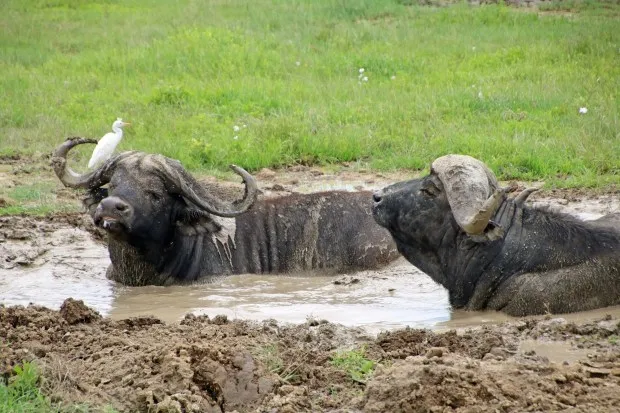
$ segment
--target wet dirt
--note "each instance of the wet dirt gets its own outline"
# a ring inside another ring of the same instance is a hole
[[[108,403],[120,411],[169,412],[274,412],[336,411],[394,412],[565,411],[582,412],[620,410],[620,307],[551,318],[514,319],[501,314],[449,311],[445,291],[402,260],[381,271],[357,273],[339,277],[273,276],[248,275],[222,278],[213,283],[187,286],[127,288],[115,285],[104,279],[108,258],[103,235],[83,213],[69,213],[36,218],[24,216],[0,217],[0,302],[9,307],[0,307],[0,377],[9,377],[13,365],[24,360],[36,360],[44,372],[44,390],[59,402],[86,402],[97,407]],[[375,189],[414,176],[407,173],[379,174],[345,168],[336,172],[316,168],[298,167],[280,171],[263,170],[256,174],[263,197],[329,189]],[[620,210],[620,194],[613,188],[607,191],[541,191],[530,196],[531,203],[550,206],[589,219]],[[376,370],[362,381],[330,362],[337,351],[363,348]],[[234,196],[241,185],[204,177],[204,181],[225,196]],[[79,196],[59,186],[54,190],[59,201],[79,205]],[[31,302],[48,307],[16,307]],[[20,172],[11,182],[19,184],[25,173]]]
[[[224,316],[212,317],[187,315],[180,323],[167,324],[152,316],[115,320],[104,318],[78,301],[67,300],[59,311],[37,306],[0,307],[0,357],[3,376],[11,375],[9,367],[24,360],[35,360],[44,373],[44,390],[56,401],[88,403],[95,406],[110,405],[122,412],[317,412],[432,412],[617,411],[620,407],[620,351],[618,318],[607,317],[593,322],[572,323],[562,318],[544,319],[525,319],[503,324],[456,331],[438,332],[410,328],[380,333],[377,337],[368,336],[365,330],[314,320],[298,324],[279,323],[274,320],[257,321],[231,320]],[[331,361],[340,350],[361,348],[375,366],[374,371],[360,380]],[[570,355],[550,360],[543,350],[544,343],[558,343],[553,351]]]

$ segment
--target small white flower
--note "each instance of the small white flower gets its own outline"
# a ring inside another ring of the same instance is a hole
[[[301,65],[300,61],[297,61],[295,62],[296,66],[300,66]]]
[[[367,82],[368,81],[368,77],[366,76],[364,76],[362,80],[365,82]]]
[[[238,136],[236,135],[232,138],[235,140],[239,139],[238,138]]]
[[[579,112],[581,114],[586,114],[588,111],[589,110],[585,107],[580,107]]]
[[[391,77],[391,80],[395,80],[396,78],[395,74],[394,76],[393,74]]]
[[[365,69],[364,68],[360,68],[359,71],[360,74],[364,73]]]
[[[240,127],[236,125],[233,126],[233,131],[237,132],[238,131],[240,130]]]
[[[483,95],[481,91],[479,91],[478,94],[478,98],[481,99],[483,98]]]
[[[247,124],[243,124],[243,128],[246,128],[247,126]]]

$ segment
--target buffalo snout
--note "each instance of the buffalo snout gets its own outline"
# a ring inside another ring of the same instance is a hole
[[[383,190],[377,190],[372,194],[373,201],[372,208],[372,212],[374,220],[380,225],[384,227],[387,227],[389,219],[388,214],[386,210],[385,199],[385,194]]]
[[[107,197],[100,202],[96,209],[94,217],[94,224],[112,232],[120,231],[123,226],[123,222],[128,220],[130,218],[132,209],[130,205],[118,197]]]

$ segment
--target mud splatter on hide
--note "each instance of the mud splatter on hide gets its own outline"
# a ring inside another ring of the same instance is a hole
[[[226,258],[233,268],[231,247],[235,250],[236,218],[227,218],[212,216],[213,221],[214,221],[221,226],[220,231],[214,232],[212,234],[212,241],[216,247],[221,260],[222,258],[223,260],[219,244],[221,244]]]

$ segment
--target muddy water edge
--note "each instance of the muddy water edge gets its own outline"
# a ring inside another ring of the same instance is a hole
[[[620,311],[615,308],[562,316],[513,319],[494,313],[449,312],[444,291],[405,263],[399,261],[383,272],[353,274],[340,278],[228,277],[208,286],[131,289],[113,285],[104,278],[108,260],[104,237],[86,216],[77,213],[52,215],[45,218],[0,216],[0,303],[0,373],[8,377],[12,366],[24,360],[36,360],[44,371],[46,391],[54,400],[98,406],[110,405],[120,411],[199,412],[261,412],[346,411],[385,412],[570,411],[575,412],[620,411]],[[587,198],[578,193],[561,194],[549,192],[532,196],[533,200],[588,218],[619,210],[617,193]],[[284,178],[263,170],[268,182],[262,189],[268,195],[333,187],[341,178],[318,174],[307,169]],[[378,188],[395,177],[369,177],[362,175],[349,176],[344,189]],[[354,363],[335,363],[343,353],[346,360],[370,359],[370,374],[361,373]],[[64,300],[70,296],[87,301],[88,307],[76,300]],[[39,305],[16,306],[32,302]]]

